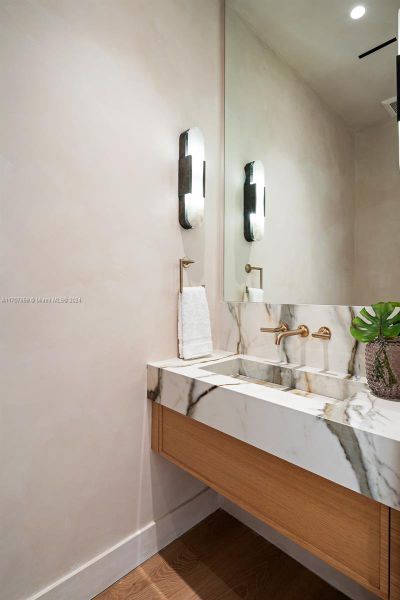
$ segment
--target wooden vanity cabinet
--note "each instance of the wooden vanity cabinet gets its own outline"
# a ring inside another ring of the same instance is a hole
[[[400,600],[400,514],[379,503],[293,465],[158,404],[153,404],[152,439],[152,449],[187,471],[221,494],[380,597],[392,600]]]
[[[396,510],[390,510],[390,561],[390,589],[389,594],[390,600],[400,600],[400,512]]]

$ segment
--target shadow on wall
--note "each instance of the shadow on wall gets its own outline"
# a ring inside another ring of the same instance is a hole
[[[151,414],[152,402],[147,400],[147,411],[145,424],[143,428],[142,463],[147,459],[151,478],[152,504],[155,525],[154,532],[156,547],[161,548],[181,534],[196,521],[190,513],[193,507],[188,506],[188,516],[183,508],[208,489],[204,484],[192,477],[184,471],[150,449],[151,427]],[[199,508],[207,511],[207,502],[199,498]],[[180,489],[185,490],[185,497],[178,493],[180,504],[176,503],[177,493]],[[138,529],[142,521],[140,512],[137,517]],[[175,483],[173,488],[170,484],[172,479]]]

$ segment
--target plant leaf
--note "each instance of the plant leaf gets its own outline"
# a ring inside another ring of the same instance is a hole
[[[387,319],[388,324],[389,323],[392,323],[397,324],[395,323],[400,323],[400,312],[398,312],[392,317]]]
[[[368,330],[371,326],[371,325],[367,323],[362,319],[358,317],[355,317],[352,322],[353,326],[354,326],[361,329]]]
[[[385,314],[387,303],[382,302],[378,302],[378,303],[372,305],[372,308],[377,316],[380,317],[384,314]]]
[[[400,307],[400,302],[380,302],[376,303],[371,306],[373,313],[369,312],[365,307],[360,310],[360,316],[353,318],[350,330],[352,336],[357,340],[365,343],[370,342],[378,338],[392,339],[400,336],[400,312],[393,314],[396,309]]]
[[[371,323],[376,322],[379,320],[378,318],[367,311],[366,308],[363,308],[360,312],[360,314],[366,321]]]
[[[375,339],[375,336],[365,332],[359,330],[354,327],[350,327],[350,331],[352,335],[357,341],[361,342],[366,343]]]
[[[387,327],[383,327],[383,333],[385,337],[394,338],[399,336],[400,334],[400,324],[399,324]]]

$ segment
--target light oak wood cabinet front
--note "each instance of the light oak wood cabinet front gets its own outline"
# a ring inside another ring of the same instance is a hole
[[[391,522],[390,549],[390,600],[400,600],[400,512],[395,510],[391,510],[390,524]]]
[[[162,406],[153,404],[152,448],[243,508],[382,598],[389,598],[389,565],[390,509],[372,500],[306,471]],[[392,584],[391,600],[400,600],[399,591],[400,585],[398,580]]]

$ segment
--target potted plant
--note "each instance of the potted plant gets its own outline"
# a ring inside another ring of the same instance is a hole
[[[375,395],[382,398],[400,399],[400,312],[395,310],[400,306],[399,302],[380,302],[372,305],[372,313],[364,307],[360,312],[360,316],[353,318],[350,330],[352,335],[357,341],[366,343],[365,355],[367,380],[370,388]]]

